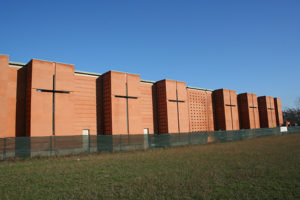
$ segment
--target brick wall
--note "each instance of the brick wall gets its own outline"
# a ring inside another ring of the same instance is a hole
[[[262,97],[258,97],[258,103],[260,120],[260,124],[262,128],[271,128],[276,127],[276,116],[275,111],[274,98],[269,96],[260,96]]]
[[[280,98],[264,97],[259,97],[257,102],[257,95],[248,93],[240,94],[238,104],[236,92],[232,90],[222,89],[212,92],[199,89],[187,88],[184,82],[169,80],[162,80],[155,83],[140,80],[139,75],[114,71],[110,71],[100,76],[84,73],[75,73],[73,65],[52,62],[33,59],[25,66],[9,65],[8,56],[0,55],[0,137],[31,136],[49,136],[53,134],[53,92],[53,79],[55,75],[55,90],[62,91],[55,94],[55,135],[61,136],[74,135],[81,135],[83,130],[89,130],[90,135],[103,134],[143,134],[147,132],[151,134],[177,133],[220,130],[237,130],[243,128],[276,127],[283,124]]]
[[[188,95],[189,105],[189,116],[190,130],[191,132],[206,131],[213,131],[214,129],[213,107],[212,106],[212,92],[209,91],[190,89],[187,90]]]
[[[215,90],[213,93],[214,102],[214,106],[215,112],[214,110],[215,118],[215,129],[218,130],[239,130],[239,120],[238,111],[237,96],[235,91],[234,90],[222,89],[218,89],[220,90]]]
[[[0,137],[7,137],[7,114],[7,93],[8,69],[9,57],[4,55],[0,55],[0,108]]]
[[[156,83],[157,94],[158,123],[159,133],[180,133],[189,132],[189,125],[188,106],[188,102],[186,86],[184,82],[175,81],[171,80],[161,80]]]
[[[152,134],[154,133],[154,124],[153,101],[153,84],[145,83],[140,83],[140,87],[141,103],[140,102],[141,108],[141,114],[140,112],[142,127],[143,129],[147,128],[149,129],[149,133]]]
[[[239,113],[241,130],[242,129],[253,129],[260,128],[259,113],[258,108],[257,95],[255,94],[248,93],[238,94]]]
[[[274,98],[275,107],[276,121],[276,125],[278,126],[282,126],[283,124],[283,116],[282,112],[281,99],[279,98]]]
[[[97,103],[96,92],[97,90],[96,85],[98,77],[94,76],[75,75],[74,99],[74,112],[75,116],[74,121],[74,130],[76,134],[81,134],[84,129],[89,131],[91,135],[97,135]]]
[[[74,66],[70,65],[38,60],[32,60],[27,66],[27,102],[26,125],[27,127],[26,136],[49,136],[53,135],[53,128],[56,135],[74,135],[74,93]],[[53,90],[54,74],[55,76],[55,90],[67,91],[71,92],[67,94],[63,93],[55,93],[55,127],[53,127],[53,93],[49,92],[44,92],[41,90]]]

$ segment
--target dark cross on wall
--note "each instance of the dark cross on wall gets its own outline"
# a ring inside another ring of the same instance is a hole
[[[256,123],[255,113],[255,109],[258,107],[254,106],[249,106],[250,109],[252,109],[254,118],[255,128],[257,128],[256,125],[257,121]]]
[[[237,105],[229,104],[224,104],[227,106],[231,107],[235,107]]]
[[[56,93],[60,93],[69,94],[70,92],[71,91],[55,90],[55,75],[53,75],[53,88],[52,90],[46,89],[35,89],[39,92],[46,92],[54,94],[52,96],[52,134],[54,137],[55,133],[55,95]]]
[[[183,103],[186,102],[182,100],[178,100],[178,94],[177,85],[177,81],[176,83],[176,99],[170,99],[167,101],[171,102],[175,102],[177,105],[177,112],[178,126],[178,130],[180,134],[180,126],[179,111],[179,103]]]
[[[258,107],[254,106],[249,106],[250,109],[252,109],[254,118],[255,126],[255,128],[257,128],[256,125],[257,122],[255,116],[255,109]],[[251,94],[252,104],[254,104],[253,94],[252,96]]]
[[[276,110],[273,108],[267,108],[267,110],[271,110],[271,114],[272,126],[274,125],[273,120],[272,110]]]
[[[231,103],[231,94],[230,97],[230,104],[226,104],[224,105],[230,107],[231,115],[232,128],[232,130],[234,126],[233,123],[234,125],[233,121],[233,117],[232,108],[237,106]]]
[[[132,96],[128,96],[128,87],[127,78],[127,74],[126,76],[126,80],[125,87],[126,93],[125,97],[124,95],[115,95],[116,98],[125,98],[126,100],[126,113],[127,129],[127,134],[129,134],[129,114],[128,103],[128,99],[136,99],[139,97]]]

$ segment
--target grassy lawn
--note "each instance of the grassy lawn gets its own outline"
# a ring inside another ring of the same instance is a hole
[[[86,156],[78,156],[12,161],[5,161],[0,163],[0,199],[296,199],[300,199],[300,133],[282,136],[275,136],[235,142],[181,147],[168,149],[115,153],[111,154],[105,153]]]

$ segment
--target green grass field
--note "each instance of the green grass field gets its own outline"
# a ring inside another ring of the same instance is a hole
[[[5,161],[0,163],[0,199],[296,199],[300,199],[300,133],[290,135],[266,137],[237,142],[221,143],[154,150],[117,153],[106,153],[83,156],[60,157],[13,161]]]

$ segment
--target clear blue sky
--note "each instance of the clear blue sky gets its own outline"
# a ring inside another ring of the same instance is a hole
[[[199,0],[124,0],[116,1],[112,0],[104,1],[77,0],[42,1],[0,0],[1,9],[0,16],[1,21],[0,30],[0,54],[9,54],[11,61],[22,62],[27,62],[32,58],[75,64],[75,70],[103,73],[109,70],[115,70],[140,74],[142,79],[157,81],[165,78],[170,79],[184,81],[190,86],[213,89],[223,88],[234,89],[239,93],[250,92],[260,95],[276,96],[282,98],[283,106],[294,106],[296,97],[300,96],[300,0],[209,0],[205,1]]]

